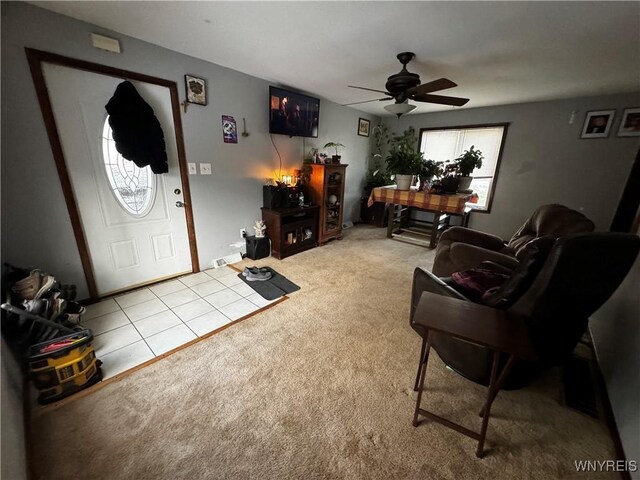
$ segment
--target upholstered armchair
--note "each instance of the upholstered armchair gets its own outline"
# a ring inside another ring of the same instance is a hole
[[[632,234],[604,233],[588,233],[558,237],[543,237],[529,243],[524,249],[521,260],[509,278],[496,290],[485,295],[477,302],[491,307],[504,310],[525,317],[530,337],[539,355],[538,363],[521,362],[515,365],[504,384],[504,388],[517,388],[528,383],[533,373],[542,367],[558,364],[571,353],[586,330],[589,318],[615,291],[628,273],[640,249],[640,237]],[[432,333],[432,346],[441,358],[452,370],[477,383],[488,385],[491,367],[491,356],[488,350],[480,346],[450,337]],[[453,283],[450,278],[439,278],[420,267],[414,273],[410,315],[410,326],[425,339],[427,334],[412,319],[422,292],[428,291],[461,299],[468,300]]]
[[[438,243],[432,272],[437,276],[442,277],[450,276],[454,272],[463,271],[477,266],[484,261],[492,261],[512,269],[516,268],[518,264],[518,259],[526,245],[533,239],[547,235],[561,235],[592,232],[594,228],[594,223],[581,213],[559,204],[552,204],[539,207],[518,231],[506,242],[494,235],[462,227],[452,227],[443,233]]]

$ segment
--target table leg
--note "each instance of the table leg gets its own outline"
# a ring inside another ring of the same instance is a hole
[[[416,406],[412,423],[414,427],[418,427],[418,418],[420,411],[421,398],[423,390],[424,383],[426,375],[426,371],[431,344],[431,331],[427,332],[426,346],[424,355],[421,360],[419,371],[418,393],[416,402]]]
[[[420,356],[419,364],[416,376],[416,378],[414,386],[414,391],[418,391],[418,386],[420,375],[421,367],[424,355],[427,342],[425,338],[423,338]]]
[[[434,216],[431,234],[429,248],[434,249],[437,243],[438,226],[439,227],[441,212],[434,212]]]
[[[489,421],[491,404],[497,393],[495,390],[496,386],[497,373],[499,360],[499,351],[495,350],[493,353],[493,359],[489,387],[489,391],[487,396],[487,400],[483,409],[484,413],[476,455],[479,459],[485,455],[483,450]]]
[[[468,228],[470,213],[465,211],[462,216],[462,227]]]
[[[512,355],[510,355],[498,378],[494,391],[493,397],[491,398],[491,402],[493,402],[498,393],[502,386],[515,361],[516,357]],[[483,406],[479,413],[481,417],[484,415],[485,407]]]
[[[388,216],[387,234],[387,238],[392,238],[393,236],[393,227],[395,215],[395,203],[394,205],[393,203],[389,205]]]

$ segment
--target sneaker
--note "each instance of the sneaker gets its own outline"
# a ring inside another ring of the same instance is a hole
[[[66,304],[66,300],[57,297],[52,300],[52,308],[51,308],[49,320],[53,322],[60,322],[61,316],[65,310]]]
[[[269,280],[272,276],[271,272],[265,268],[250,267],[246,267],[241,274],[246,277],[247,281],[264,281]]]
[[[55,282],[55,278],[51,275],[43,274],[40,270],[32,270],[29,276],[17,282],[13,285],[12,290],[14,292],[23,300],[31,300],[40,298],[48,291],[52,288]]]
[[[43,311],[45,311],[48,307],[47,301],[42,299],[36,299],[32,300],[27,300],[23,301],[22,305],[25,311],[32,314],[42,316]]]
[[[81,316],[86,312],[86,308],[79,304],[72,301],[67,302],[67,306],[65,311],[66,315],[66,321],[73,324],[80,324]]]
[[[28,276],[14,283],[11,290],[24,300],[32,300],[40,287],[40,280],[41,274],[39,270],[32,270]]]
[[[63,297],[67,300],[71,301],[75,300],[77,293],[75,284],[71,284],[73,285],[63,285]]]

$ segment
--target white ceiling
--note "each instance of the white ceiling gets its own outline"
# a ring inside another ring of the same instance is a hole
[[[341,104],[379,98],[379,94],[348,88],[349,84],[384,90],[386,78],[402,68],[395,55],[403,51],[414,51],[417,58],[408,65],[408,70],[419,74],[423,83],[445,76],[460,85],[441,94],[471,98],[465,108],[640,90],[640,2],[328,2],[193,2],[179,1],[157,2],[48,2],[34,1],[35,5],[283,85],[311,93]],[[360,110],[379,115],[386,114],[383,101],[353,106]],[[449,109],[453,107],[417,103],[416,113]]]

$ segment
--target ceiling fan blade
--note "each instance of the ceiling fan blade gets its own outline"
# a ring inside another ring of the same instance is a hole
[[[342,106],[347,106],[354,105],[376,101],[382,101],[391,100],[394,98],[388,97],[384,97],[386,98],[368,100],[366,101],[362,101],[345,104],[342,104]]]
[[[447,105],[456,106],[463,106],[470,100],[466,98],[454,97],[437,95],[425,94],[410,97],[415,101],[430,103]]]
[[[448,79],[444,78],[441,78],[436,80],[429,82],[407,89],[406,93],[409,95],[418,95],[451,88],[458,86],[456,83]]]
[[[392,95],[388,92],[380,90],[373,89],[365,87],[354,86],[348,85],[349,88],[353,88],[371,91],[385,94],[390,96]]]

